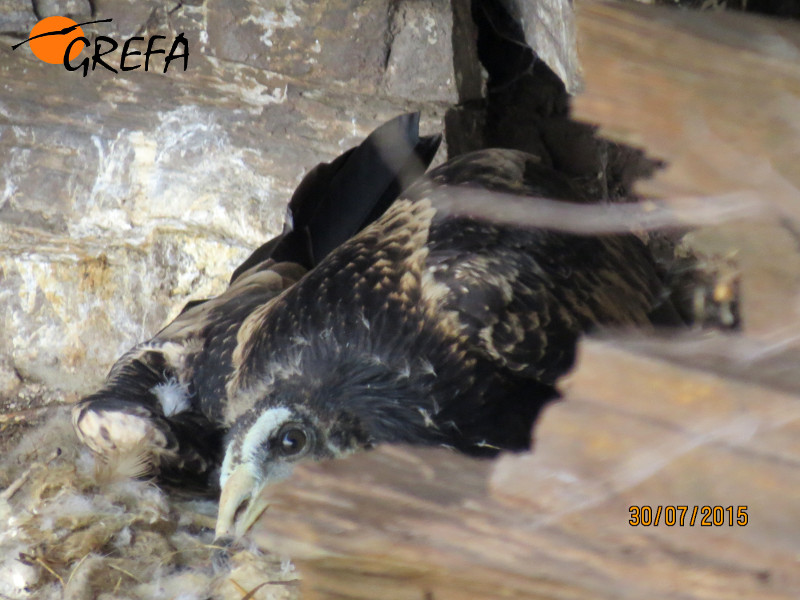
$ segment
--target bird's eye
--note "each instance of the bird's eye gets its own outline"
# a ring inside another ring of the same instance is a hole
[[[279,440],[279,452],[284,456],[291,456],[300,453],[305,447],[308,439],[306,433],[301,429],[295,426],[288,428],[281,432]]]

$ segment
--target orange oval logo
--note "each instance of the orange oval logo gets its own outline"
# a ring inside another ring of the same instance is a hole
[[[42,19],[34,26],[30,33],[30,47],[36,57],[45,62],[52,64],[62,64],[64,60],[64,54],[69,44],[78,37],[85,37],[82,28],[72,19],[61,16],[53,16]],[[79,43],[73,46],[70,52],[69,60],[75,59],[80,53],[84,46]]]

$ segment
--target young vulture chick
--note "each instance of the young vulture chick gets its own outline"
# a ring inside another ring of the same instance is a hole
[[[82,400],[73,410],[73,424],[79,438],[99,455],[123,454],[134,451],[145,456],[158,480],[186,487],[204,488],[213,483],[222,455],[222,437],[226,427],[227,402],[226,387],[234,375],[233,353],[246,334],[240,328],[251,316],[313,269],[327,254],[382,214],[402,190],[422,175],[439,147],[440,136],[418,137],[419,113],[400,116],[378,128],[365,141],[328,164],[317,165],[303,180],[289,203],[289,217],[282,234],[257,249],[233,274],[230,287],[218,297],[188,304],[175,320],[149,340],[128,351],[113,367],[102,389]]]
[[[249,314],[239,329],[231,359],[232,374],[226,384],[225,422],[230,423],[220,481],[222,488],[217,535],[243,534],[264,508],[258,492],[269,483],[286,477],[299,460],[338,457],[385,442],[447,446],[476,456],[529,447],[532,422],[543,404],[554,397],[554,381],[572,365],[578,335],[597,326],[633,327],[650,325],[655,310],[668,314],[662,280],[647,248],[635,235],[578,235],[549,230],[500,225],[445,211],[442,207],[442,192],[456,198],[462,188],[478,188],[529,197],[533,209],[539,197],[574,202],[586,201],[563,176],[541,165],[536,157],[512,150],[490,149],[461,156],[436,168],[401,195],[381,217],[331,253],[293,286]]]

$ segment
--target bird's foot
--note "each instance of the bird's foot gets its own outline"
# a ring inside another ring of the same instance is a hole
[[[94,402],[74,408],[73,423],[80,440],[96,453],[103,455],[138,452],[155,454],[166,449],[172,445],[165,429],[159,424],[159,418],[143,406],[130,404],[116,408],[95,406]]]

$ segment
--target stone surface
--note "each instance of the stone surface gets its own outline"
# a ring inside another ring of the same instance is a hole
[[[37,21],[36,16],[30,3],[23,0],[0,0],[0,32],[7,32],[21,33],[29,31]]]
[[[536,53],[559,77],[564,83],[569,93],[574,94],[581,90],[581,72],[577,52],[577,38],[573,3],[569,0],[550,0],[533,2],[524,0],[502,0],[506,7],[518,20],[524,29],[526,42]]]
[[[386,94],[407,100],[452,102],[480,96],[480,73],[476,61],[461,61],[456,70],[453,58],[455,45],[469,45],[469,37],[458,29],[470,25],[460,17],[470,3],[461,1],[448,3],[432,0],[411,2],[343,0],[325,3],[278,0],[243,0],[231,1],[213,0],[207,4],[205,21],[209,40],[214,40],[208,53],[219,59],[238,62],[313,84],[358,94]]]

